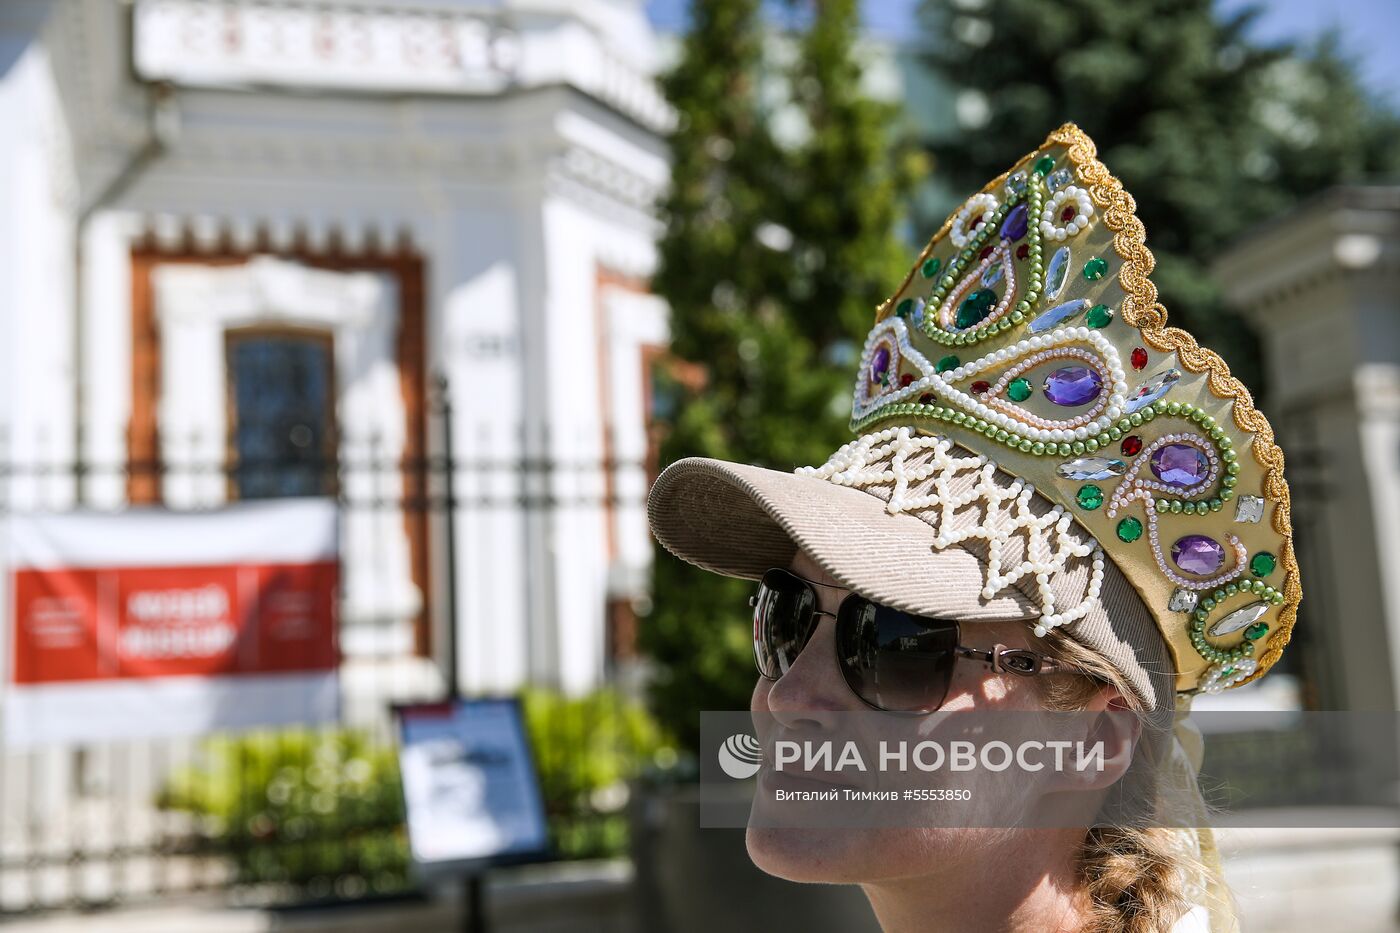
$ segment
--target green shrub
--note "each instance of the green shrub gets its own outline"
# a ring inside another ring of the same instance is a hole
[[[637,703],[626,700],[616,690],[606,689],[575,697],[540,689],[529,689],[521,696],[555,848],[566,858],[601,857],[626,853],[627,826],[624,808],[627,801],[628,782],[649,766],[664,765],[674,760],[673,747],[649,713]]]
[[[342,896],[393,891],[407,887],[409,859],[396,747],[354,729],[292,730],[211,737],[203,743],[194,761],[173,773],[157,798],[162,809],[187,813],[194,818],[193,844],[200,850],[224,853],[233,858],[239,884],[286,884],[318,894]],[[621,855],[627,848],[626,783],[643,768],[672,760],[671,747],[646,711],[610,689],[570,698],[553,691],[530,689],[521,696],[555,853],[564,859]]]
[[[240,883],[283,883],[316,890],[324,894],[392,891],[405,886],[408,855],[401,786],[394,748],[371,740],[363,731],[298,729],[212,737],[204,742],[195,761],[173,773],[157,800],[162,808],[195,815],[197,836],[203,847],[225,851],[234,858]]]

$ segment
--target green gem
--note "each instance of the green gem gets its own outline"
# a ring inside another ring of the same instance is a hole
[[[1265,577],[1271,574],[1275,570],[1276,564],[1276,559],[1273,554],[1266,552],[1259,552],[1253,556],[1250,562],[1250,568],[1252,573],[1258,577]]]
[[[1140,538],[1143,529],[1141,522],[1137,519],[1132,517],[1128,517],[1119,522],[1116,531],[1118,538],[1125,543],[1130,543],[1135,541]]]
[[[1104,498],[1102,490],[1096,485],[1089,484],[1080,488],[1075,496],[1081,508],[1092,511],[1098,508],[1102,505]]]
[[[908,316],[912,311],[914,303],[912,299],[906,298],[899,303],[896,310],[896,315],[902,318]]]
[[[1090,327],[1098,329],[1107,326],[1113,318],[1113,312],[1105,305],[1099,304],[1092,307],[1086,315],[1086,322]]]
[[[956,315],[955,324],[959,329],[967,329],[985,319],[997,302],[997,294],[989,289],[983,288],[975,291],[962,302]]]
[[[1016,402],[1022,402],[1029,398],[1032,393],[1031,385],[1028,380],[1022,377],[1019,377],[1011,381],[1007,388],[1007,396],[1012,400]]]
[[[1235,672],[1235,666],[1232,664],[1222,669],[1220,673],[1222,678],[1228,677]]]
[[[1042,176],[1047,175],[1053,170],[1055,163],[1055,159],[1049,155],[1044,155],[1034,163],[1033,171],[1037,174]]]
[[[1107,261],[1100,257],[1092,257],[1085,264],[1083,271],[1083,276],[1086,280],[1093,281],[1103,278],[1108,273],[1108,266]]]
[[[957,355],[946,355],[939,359],[936,365],[936,372],[940,374],[947,372],[958,367],[961,361]]]
[[[1268,626],[1266,622],[1260,621],[1252,624],[1245,630],[1244,637],[1250,641],[1256,641],[1263,637],[1267,634]]]
[[[942,263],[938,257],[930,257],[923,262],[922,267],[922,275],[926,278],[932,278],[938,274]]]

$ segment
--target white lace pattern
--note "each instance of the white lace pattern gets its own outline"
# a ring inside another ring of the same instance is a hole
[[[982,597],[988,599],[1029,576],[1036,586],[1022,588],[1037,593],[1042,613],[1034,629],[1037,635],[1085,617],[1098,601],[1104,574],[1104,555],[1097,545],[1071,533],[1072,516],[1059,504],[1039,516],[1031,508],[1034,486],[1016,477],[1008,486],[996,481],[997,463],[982,455],[960,456],[947,436],[916,434],[906,426],[866,434],[840,447],[821,467],[801,466],[793,472],[856,488],[894,486],[886,507],[889,513],[910,512],[936,528],[935,546],[940,549],[975,540],[985,541],[988,551]],[[1086,593],[1075,607],[1064,609],[1056,606],[1052,583],[1056,575],[1064,572],[1071,558],[1091,558],[1092,568]],[[1013,562],[1007,552],[1015,536],[1022,536],[1025,544],[1023,560]],[[957,514],[972,504],[983,508],[981,521],[969,523]],[[953,483],[973,470],[977,476],[969,490],[957,492]],[[932,477],[931,490],[920,495],[910,492]],[[932,452],[923,462],[910,462],[924,451]]]

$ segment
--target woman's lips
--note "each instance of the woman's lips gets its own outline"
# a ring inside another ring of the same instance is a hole
[[[760,779],[769,789],[791,791],[823,792],[843,788],[855,788],[860,786],[858,779],[853,781],[853,776],[843,773],[808,771],[796,770],[787,768],[780,770],[765,763]]]

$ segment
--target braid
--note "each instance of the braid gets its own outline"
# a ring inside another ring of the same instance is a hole
[[[1091,900],[1087,920],[1082,933],[1168,933],[1175,922],[1190,906],[1184,895],[1183,856],[1174,838],[1181,831],[1164,828],[1135,828],[1097,827],[1089,830],[1079,853],[1079,872]]]

